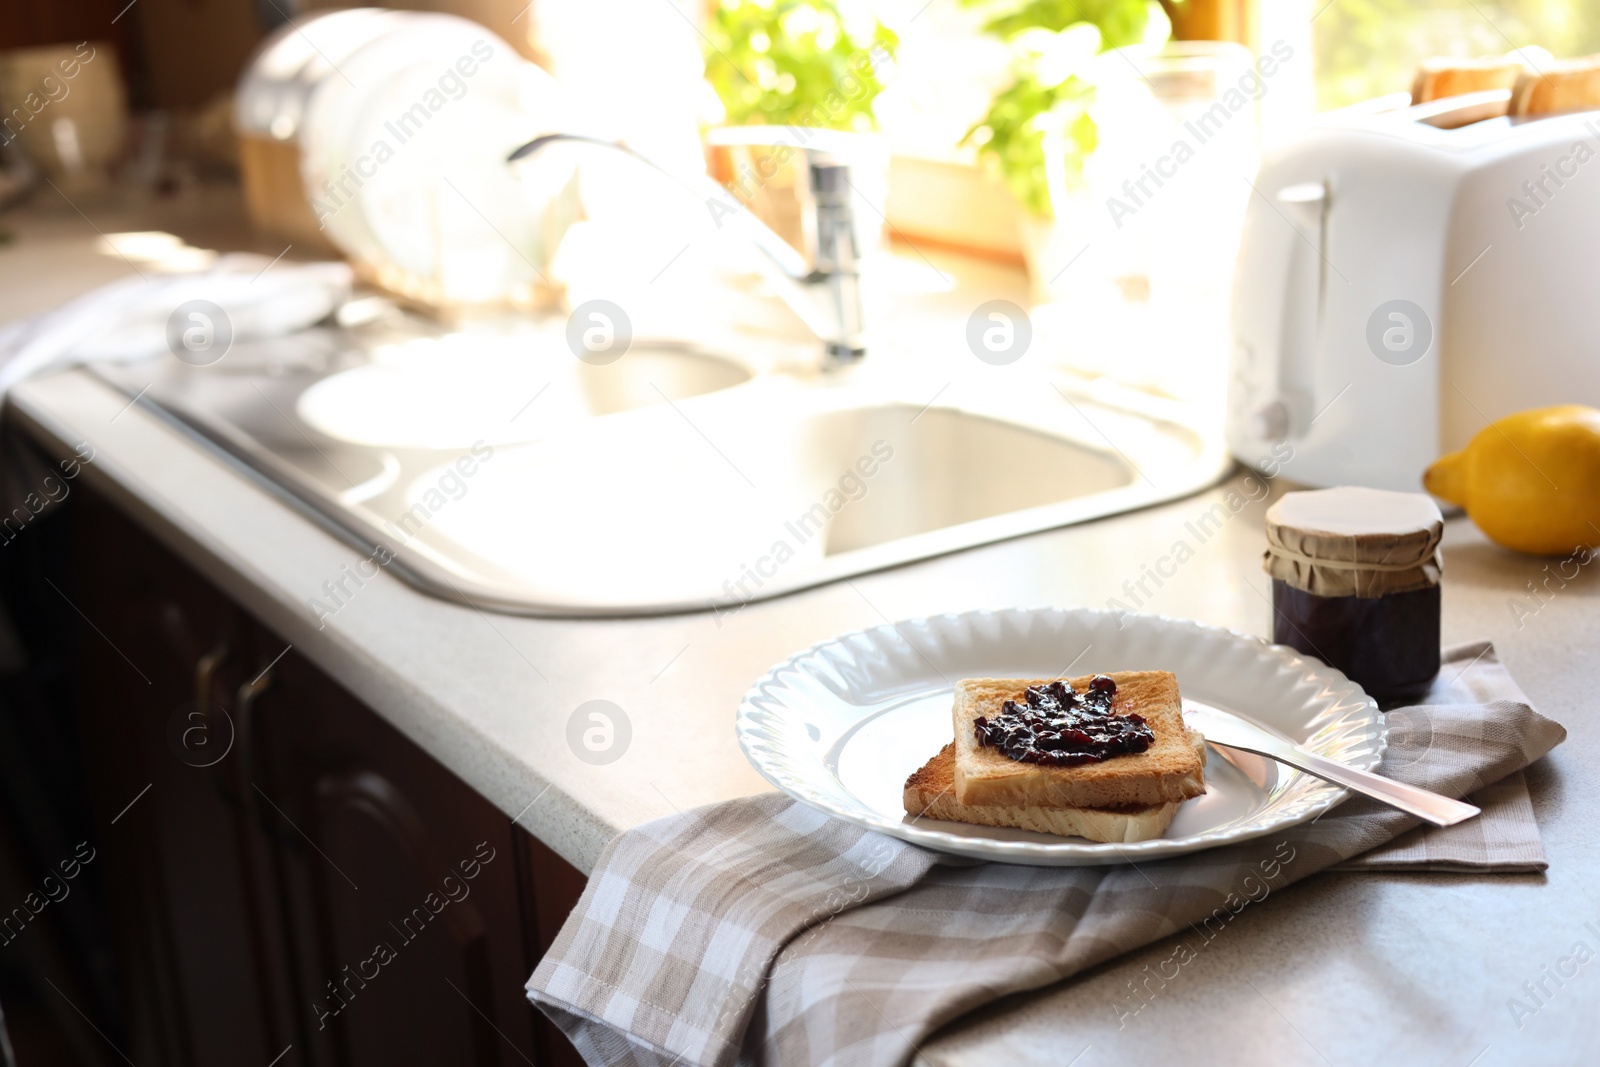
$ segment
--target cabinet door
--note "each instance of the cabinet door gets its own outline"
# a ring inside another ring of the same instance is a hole
[[[289,910],[309,928],[298,933],[309,1042],[322,1062],[358,1067],[404,1063],[479,1065],[519,1064],[535,1060],[534,1012],[521,991],[532,964],[524,939],[515,837],[508,818],[291,650],[273,666],[248,738],[263,829],[280,847]]]
[[[239,798],[226,787],[238,760],[229,697],[244,671],[247,633],[243,618],[230,602],[101,499],[85,493],[78,498],[74,588],[63,591],[83,617],[78,727],[97,814],[107,889],[135,1059],[179,1065],[268,1062],[292,1041],[285,972],[272,973],[264,949],[281,939],[278,930],[262,926],[259,861],[253,866]]]
[[[514,835],[519,845],[521,895],[524,911],[524,927],[530,958],[537,962],[552,943],[582,895],[587,879],[582,873],[530,834],[517,830]],[[537,1062],[548,1067],[584,1067],[584,1061],[560,1029],[540,1013],[535,1027],[542,1056]]]
[[[79,493],[75,582],[63,591],[83,617],[79,728],[99,818],[113,933],[132,1036],[127,1052],[134,1061],[198,1067],[224,1063],[357,1067],[380,1063],[577,1065],[576,1052],[525,1000],[522,985],[584,886],[582,876],[275,636],[100,497]]]

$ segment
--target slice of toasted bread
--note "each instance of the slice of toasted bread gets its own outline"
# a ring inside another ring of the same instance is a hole
[[[1524,70],[1512,91],[1509,114],[1522,117],[1555,114],[1600,108],[1600,54],[1546,65],[1543,70]]]
[[[907,779],[903,791],[903,802],[908,816],[1002,827],[1012,827],[1067,837],[1080,837],[1099,842],[1127,843],[1160,837],[1170,824],[1179,806],[1176,801],[1153,806],[1113,809],[1091,808],[1050,808],[963,804],[954,796],[954,744],[949,744]]]
[[[956,684],[953,712],[955,739],[954,787],[961,804],[1029,808],[1104,808],[1145,807],[1180,801],[1204,794],[1205,742],[1198,732],[1185,728],[1176,677],[1165,670],[1111,674],[1117,686],[1112,712],[1123,715],[1136,712],[1146,718],[1155,740],[1147,751],[1076,766],[1056,767],[1012,760],[995,749],[977,744],[972,721],[978,717],[999,715],[1005,700],[1024,701],[1026,687],[1047,684],[1047,679],[965,679]],[[1083,692],[1092,675],[1069,680],[1073,688]]]
[[[1496,89],[1513,89],[1524,67],[1516,57],[1440,58],[1425,59],[1415,74],[1411,93],[1413,105],[1448,97]]]

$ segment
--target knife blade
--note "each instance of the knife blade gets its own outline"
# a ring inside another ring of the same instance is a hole
[[[1304,748],[1282,733],[1218,708],[1186,698],[1182,701],[1186,724],[1201,733],[1209,743],[1263,755],[1336,784],[1371,797],[1436,825],[1449,826],[1481,813],[1476,806],[1340,763]]]

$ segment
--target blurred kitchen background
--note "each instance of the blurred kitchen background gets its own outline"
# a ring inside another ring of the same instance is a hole
[[[713,179],[809,260],[820,249],[803,146],[848,160],[868,306],[968,293],[951,319],[926,320],[963,347],[961,325],[979,299],[1002,298],[1027,307],[1031,359],[1156,395],[1220,419],[1228,358],[1226,324],[1238,233],[1262,154],[1320,112],[1404,101],[1423,59],[1513,53],[1521,65],[1600,51],[1600,5],[1562,0],[459,0],[349,10],[294,0],[0,0],[0,241],[31,256],[3,296],[12,316],[45,311],[100,282],[207,266],[222,248],[296,260],[344,258],[374,303],[344,303],[338,325],[358,326],[395,308],[447,327],[519,317],[555,319],[594,299],[625,308],[635,336],[681,337],[754,360],[752,336],[815,359],[814,344],[764,288],[747,246],[713,240],[731,214],[714,195],[685,211],[678,184]],[[41,973],[69,981],[74,1001],[114,1034],[122,1019],[92,864],[71,894],[49,909],[30,958],[0,946],[0,996],[21,1063],[74,1063],[94,1039],[38,982]],[[58,813],[14,828],[0,856],[67,855],[83,813],[61,805],[72,760],[55,767],[0,738],[0,781],[10,810]],[[557,130],[627,145],[658,169],[571,142],[505,166],[518,145]],[[300,415],[332,438],[355,441],[397,432],[339,423],[351,409],[301,404]],[[901,316],[897,346],[921,345],[918,316]],[[88,226],[95,232],[96,259],[72,251]],[[717,578],[737,572],[731,555],[707,562]],[[465,441],[401,440],[420,449],[464,445]],[[612,563],[606,574],[635,590],[639,582]],[[19,691],[6,702],[26,710],[40,697]],[[30,739],[27,752],[49,752],[49,737]],[[27,887],[15,870],[0,885]]]
[[[684,297],[729,261],[685,235],[684,211],[663,209],[634,174],[573,180],[582,153],[546,153],[518,177],[492,163],[527,137],[560,129],[623,142],[670,170],[713,175],[804,252],[803,167],[795,153],[748,145],[748,126],[794,125],[843,132],[867,248],[952,252],[1026,274],[1041,349],[1077,369],[1208,402],[1223,388],[1221,337],[1237,229],[1261,152],[1314,114],[1406,91],[1421,59],[1526,50],[1524,63],[1600,50],[1600,11],[1579,3],[1329,0],[721,0],[464,0],[416,5],[478,26],[284,0],[86,0],[69,5],[10,4],[0,28],[1,203],[31,197],[32,211],[93,218],[113,259],[188,267],[245,202],[258,251],[297,258],[344,254],[367,281],[437,313],[497,307],[551,307],[605,294],[628,308],[637,332],[673,333],[671,319],[705,310]],[[391,165],[362,147],[431,91],[450,111]],[[1229,120],[1204,134],[1168,189],[1149,167],[1221,100]],[[150,223],[119,239],[108,211],[170,213],[180,241],[149,235]],[[449,74],[438,88],[440,56],[479,74]],[[686,242],[694,248],[663,277],[663,267]],[[906,285],[941,285],[939,269]]]

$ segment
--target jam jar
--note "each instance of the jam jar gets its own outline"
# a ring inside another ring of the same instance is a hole
[[[1440,600],[1442,516],[1430,496],[1354,487],[1287,493],[1267,513],[1267,540],[1264,567],[1273,580],[1273,639],[1338,668],[1383,704],[1418,698],[1428,690],[1440,667]]]

